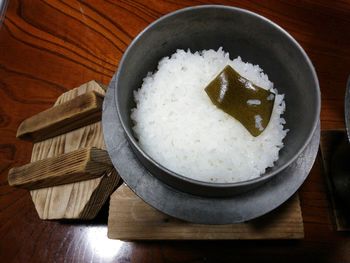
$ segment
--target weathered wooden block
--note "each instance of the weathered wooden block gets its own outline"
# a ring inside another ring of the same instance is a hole
[[[74,98],[35,115],[23,121],[20,125],[17,131],[17,138],[36,142],[59,135],[95,122],[101,119],[103,98],[103,94],[93,91],[91,91]]]
[[[14,167],[9,171],[8,180],[10,186],[12,186],[29,189],[35,189],[59,185],[82,181],[99,177],[107,170],[113,167],[108,155],[107,151],[93,147],[91,148],[83,148],[67,153],[46,159],[41,160],[24,165],[20,167]]]
[[[251,221],[244,223],[237,224],[217,225],[194,224],[173,218],[164,214],[147,204],[138,197],[124,184],[117,189],[111,196],[108,223],[108,237],[113,239],[132,240],[234,240],[284,239],[300,239],[304,237],[304,232],[302,215],[298,196],[297,194],[280,207],[266,215]]]

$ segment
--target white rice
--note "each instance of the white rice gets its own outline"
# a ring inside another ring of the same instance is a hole
[[[132,110],[131,118],[135,122],[134,131],[143,150],[156,161],[163,166],[181,175],[202,181],[213,182],[238,182],[255,178],[264,173],[267,167],[272,167],[279,156],[279,150],[284,146],[282,141],[288,131],[283,129],[284,120],[281,116],[285,109],[284,95],[277,94],[277,90],[273,88],[273,84],[259,66],[242,62],[240,57],[230,61],[229,55],[221,47],[218,51],[208,50],[193,53],[189,51],[179,50],[170,57],[165,57],[159,62],[158,69],[154,74],[150,73],[145,77],[141,88],[134,95],[137,107]],[[244,77],[260,87],[273,91],[276,95],[273,112],[268,126],[260,136],[254,137],[247,131],[241,123],[215,106],[211,101],[204,89],[207,85],[226,65],[230,65]]]

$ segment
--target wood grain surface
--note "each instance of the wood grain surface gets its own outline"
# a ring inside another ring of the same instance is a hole
[[[102,112],[102,105],[104,97],[96,92],[88,92],[64,103],[58,105],[50,108],[31,117],[30,117],[22,122],[19,127],[16,134],[17,138],[30,141],[37,142],[65,133],[101,120]]]
[[[110,167],[104,167],[100,177],[93,179],[76,182],[69,184],[55,186],[41,189],[31,190],[30,192],[34,204],[38,214],[41,219],[91,219],[95,217],[116,187],[120,178],[114,169]],[[66,153],[73,152],[82,148],[95,147],[105,150],[105,145],[102,132],[102,126],[101,121],[99,121],[61,135],[38,142],[34,144],[31,158],[31,162],[53,157]],[[75,98],[92,91],[101,94],[103,97],[105,93],[105,88],[100,86],[96,81],[89,81],[76,88],[68,91],[59,96],[54,106],[57,106],[65,103]]]
[[[53,157],[40,160],[10,169],[8,177],[8,182],[10,186],[33,190],[36,189],[59,185],[67,184],[100,177],[105,171],[113,168],[112,164],[107,151],[92,147],[90,148],[83,148]]]
[[[139,198],[126,184],[122,184],[111,196],[110,201],[108,223],[108,237],[112,239],[131,240],[131,241],[144,240],[261,240],[284,239],[300,239],[304,238],[304,233],[303,222],[298,194],[295,195],[284,204],[270,213],[266,215],[250,221],[238,224],[213,225],[199,224],[194,224],[168,216],[152,207]]]
[[[124,51],[133,38],[151,22],[165,14],[183,7],[208,3],[226,4],[245,8],[267,17],[288,31],[303,47],[311,59],[318,73],[322,94],[321,129],[343,128],[343,102],[346,80],[350,70],[350,1],[309,0],[227,1],[214,0],[210,1],[196,0],[175,1],[107,0],[64,1],[42,0],[10,0],[4,22],[0,29],[0,200],[0,261],[7,262],[205,262],[263,261],[294,262],[350,262],[350,233],[338,233],[333,230],[325,182],[322,176],[322,167],[318,159],[310,175],[300,190],[300,196],[305,228],[305,240],[298,242],[283,241],[181,242],[137,242],[133,243],[107,239],[107,209],[102,211],[96,220],[89,222],[49,222],[39,220],[27,191],[8,187],[7,176],[9,168],[30,162],[32,143],[20,141],[15,138],[17,128],[24,119],[50,107],[59,95],[70,88],[93,79],[108,84]]]

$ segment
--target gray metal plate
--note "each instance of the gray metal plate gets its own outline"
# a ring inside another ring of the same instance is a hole
[[[345,119],[345,123],[348,139],[350,143],[350,77],[349,75],[347,82],[345,97],[344,106]]]
[[[295,162],[265,184],[253,190],[246,193],[230,197],[218,198],[212,198],[192,195],[184,192],[179,191],[165,184],[150,174],[137,159],[127,141],[118,117],[115,104],[114,93],[116,74],[112,80],[104,100],[102,122],[105,142],[114,166],[124,181],[139,197],[152,206],[164,213],[177,218],[196,223],[209,224],[217,224],[240,223],[263,215],[278,207],[292,196],[298,189],[305,180],[311,169],[317,155],[320,137],[320,124],[317,128],[310,143]]]

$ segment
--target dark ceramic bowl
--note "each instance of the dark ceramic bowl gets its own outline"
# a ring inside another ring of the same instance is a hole
[[[303,49],[287,32],[266,18],[246,10],[224,6],[209,5],[205,6],[191,7],[174,12],[162,17],[150,25],[137,36],[127,49],[120,63],[116,80],[116,103],[118,115],[131,147],[141,163],[156,177],[176,189],[197,195],[210,196],[225,196],[240,193],[258,186],[275,176],[293,162],[308,144],[318,123],[320,111],[320,93],[318,81],[313,65]],[[246,61],[255,64],[259,64],[280,93],[285,93],[286,111],[283,117],[286,119],[286,128],[291,129],[284,140],[285,147],[280,151],[279,160],[260,177],[252,180],[236,183],[208,183],[190,179],[167,169],[147,155],[139,145],[132,131],[131,109],[135,107],[133,91],[140,88],[144,77],[151,71],[155,70],[160,59],[173,53],[178,49],[189,49],[193,52],[205,49],[218,49],[220,46],[230,53],[231,59],[240,56]]]

